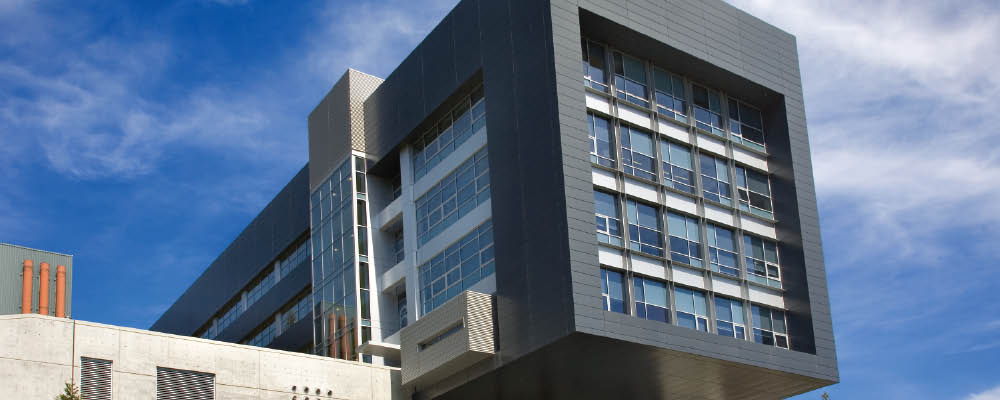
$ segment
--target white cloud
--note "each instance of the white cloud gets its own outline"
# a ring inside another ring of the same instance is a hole
[[[1000,386],[998,386],[993,388],[986,391],[974,394],[969,395],[965,400],[1000,400]]]

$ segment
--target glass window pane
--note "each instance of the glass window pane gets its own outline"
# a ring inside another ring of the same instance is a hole
[[[690,313],[695,313],[694,299],[693,292],[688,289],[680,287],[675,287],[675,297],[678,311]]]
[[[647,280],[644,280],[644,290],[646,301],[647,303],[661,307],[668,308],[666,285],[660,282]]]

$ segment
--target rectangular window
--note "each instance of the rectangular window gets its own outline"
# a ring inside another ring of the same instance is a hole
[[[753,319],[753,333],[755,342],[787,349],[789,347],[785,316],[783,311],[757,305],[753,305],[751,314]]]
[[[775,242],[749,235],[744,235],[744,250],[746,254],[746,262],[748,273],[748,280],[773,287],[780,288],[781,286],[777,246]]]
[[[620,134],[622,157],[622,163],[625,173],[644,179],[651,181],[656,181],[655,168],[655,158],[653,137],[649,134],[638,129],[627,125],[620,125]]]
[[[688,147],[668,141],[661,141],[661,152],[663,159],[663,185],[692,194],[696,194],[695,185],[695,178],[693,162],[690,149]]]
[[[485,127],[485,103],[483,97],[483,89],[481,85],[468,97],[464,99],[433,127],[413,143],[414,150],[413,159],[414,180],[418,180],[450,154],[468,139]]]
[[[668,323],[670,322],[669,315],[669,303],[667,291],[667,286],[665,283],[640,277],[633,278],[634,290],[633,295],[635,302],[636,316],[640,318]]]
[[[593,42],[583,39],[582,44],[584,85],[599,91],[608,92],[607,72],[604,47]]]
[[[736,277],[740,276],[737,259],[734,231],[708,223],[707,228],[709,251],[711,270],[724,274]]]
[[[725,132],[723,129],[723,125],[721,103],[720,97],[718,92],[696,84],[693,87],[693,98],[695,119],[697,128],[701,129],[719,136],[725,137]]]
[[[740,300],[730,299],[723,297],[715,296],[715,306],[717,322],[717,331],[719,335],[724,336],[732,337],[745,340],[745,324],[744,319],[743,304]]]
[[[399,264],[398,263],[403,261],[405,257],[404,238],[404,233],[402,229],[400,229],[393,234],[394,241],[393,244],[395,263]]]
[[[681,287],[675,287],[674,291],[677,308],[677,317],[679,326],[702,331],[708,332],[708,316],[706,299],[705,294],[699,291],[689,289]]]
[[[703,195],[706,199],[719,203],[732,206],[732,199],[728,165],[724,160],[705,154],[701,154],[700,159],[700,164]]]
[[[427,314],[461,292],[470,288],[484,278],[494,273],[494,252],[491,219],[487,221],[467,234],[418,268],[419,279],[421,291],[420,295],[423,314]]]
[[[112,361],[85,357],[81,357],[80,382],[80,394],[82,399],[95,400],[112,400]]]
[[[622,246],[621,220],[620,213],[620,206],[615,195],[595,190],[594,194],[595,198],[595,213],[597,238],[599,242],[606,243],[618,246]]]
[[[670,238],[670,256],[672,261],[700,267],[704,267],[699,224],[697,219],[668,211],[668,226]]]
[[[397,312],[398,310],[400,329],[401,329],[406,327],[408,322],[407,320],[408,316],[407,307],[406,293],[403,292],[397,295]]]
[[[658,112],[676,120],[687,123],[686,108],[686,92],[684,83],[682,78],[675,74],[657,68],[654,69],[655,89],[655,97]]]
[[[601,268],[601,274],[602,296],[605,310],[627,314],[625,307],[624,292],[624,279],[621,272],[613,271]]]
[[[613,152],[612,141],[612,127],[611,122],[607,119],[588,113],[588,132],[591,145],[591,162],[613,168],[615,165],[615,156]]]
[[[662,237],[662,225],[660,215],[657,208],[630,199],[626,201],[627,209],[627,218],[629,226],[630,243],[629,246],[630,249],[662,257],[664,255]]]
[[[214,374],[158,367],[156,369],[156,400],[214,400],[214,393],[215,376]]]
[[[730,129],[733,135],[733,140],[762,151],[765,151],[764,140],[764,133],[762,123],[762,116],[760,111],[744,103],[733,99],[729,99]]]
[[[489,164],[487,156],[487,149],[483,148],[435,185],[416,201],[417,227],[418,246],[422,246],[481,204],[490,198]]]
[[[769,179],[767,175],[753,170],[738,166],[735,168],[736,176],[736,182],[739,195],[739,205],[740,209],[765,218],[773,219],[773,212]]]
[[[645,65],[642,60],[617,52],[613,53],[615,68],[615,78],[616,96],[620,99],[649,108]]]

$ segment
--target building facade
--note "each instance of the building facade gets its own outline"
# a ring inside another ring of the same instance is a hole
[[[402,391],[415,398],[782,398],[834,383],[838,377],[795,38],[721,1],[678,0],[622,3],[608,0],[492,1],[462,0],[385,80],[349,69],[309,116],[309,165],[286,188],[307,211],[295,210],[296,238],[253,260],[266,268],[289,243],[308,243],[309,285],[284,304],[310,304],[310,345],[298,348],[315,354],[402,368]],[[224,310],[250,296],[252,283],[243,278],[237,291],[223,291],[182,335],[231,328]],[[190,304],[182,298],[152,329],[183,323]],[[282,320],[277,313],[250,329],[218,339],[246,341],[250,334]]]
[[[10,244],[0,243],[0,295],[0,315],[9,314],[39,314],[71,318],[72,296],[73,255],[34,249]]]

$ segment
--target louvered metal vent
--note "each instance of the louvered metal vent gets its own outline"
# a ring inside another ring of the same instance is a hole
[[[214,374],[157,367],[157,400],[214,400]]]
[[[81,357],[80,393],[83,400],[112,400],[112,361],[106,360]]]

